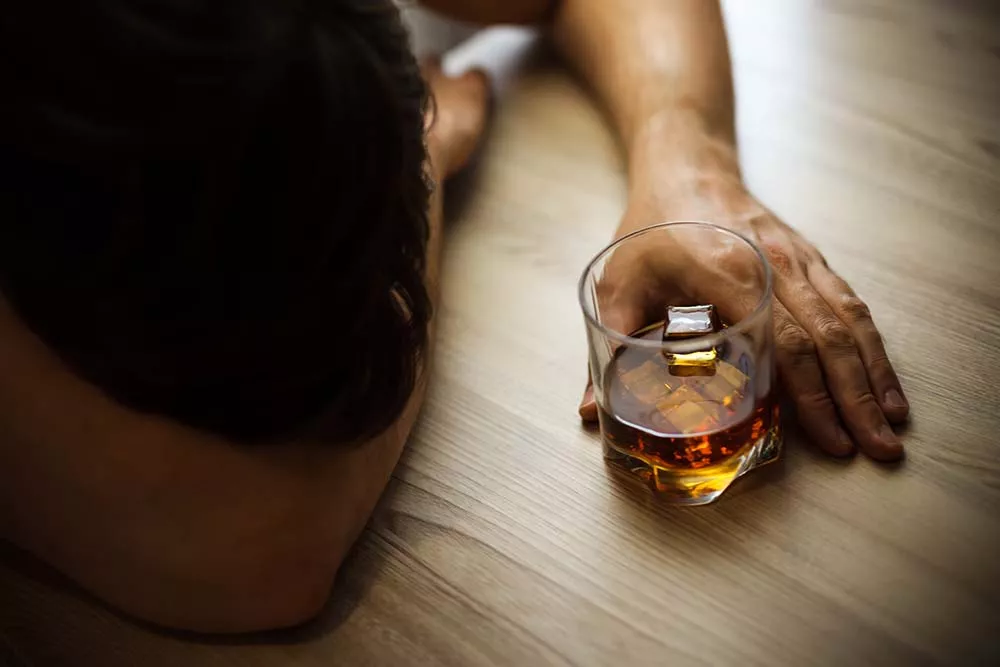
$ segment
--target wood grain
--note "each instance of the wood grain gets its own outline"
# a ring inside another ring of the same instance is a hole
[[[864,460],[832,461],[815,454],[793,428],[785,461],[742,482],[717,505],[695,510],[666,509],[604,469],[597,436],[581,428],[574,413],[586,374],[584,332],[575,297],[575,282],[587,259],[607,241],[623,208],[624,184],[620,156],[598,111],[565,73],[543,55],[532,59],[501,100],[492,136],[477,167],[452,199],[436,377],[422,421],[366,534],[343,571],[328,609],[315,624],[290,632],[224,641],[162,634],[118,617],[28,559],[7,550],[0,564],[0,659],[16,665],[186,666],[453,665],[863,665],[986,664],[1000,656],[1000,10],[990,1],[907,0],[731,0],[726,7],[737,77],[742,158],[751,187],[763,200],[820,246],[829,260],[871,304],[913,406],[906,463],[888,468]]]

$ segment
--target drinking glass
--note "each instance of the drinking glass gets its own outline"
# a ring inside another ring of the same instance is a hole
[[[606,461],[647,483],[659,497],[676,504],[701,505],[717,499],[740,475],[779,458],[782,445],[774,360],[771,270],[762,252],[744,235],[707,222],[681,221],[650,226],[615,241],[590,262],[579,282],[579,297],[587,328],[590,370]]]

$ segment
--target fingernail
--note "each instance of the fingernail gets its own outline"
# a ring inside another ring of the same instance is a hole
[[[593,387],[589,387],[585,390],[580,406],[581,408],[589,403],[593,400]]]
[[[888,462],[894,462],[900,460],[904,454],[903,444],[888,425],[883,425],[878,432],[878,437],[883,446],[881,450],[877,449],[868,453],[876,460]]]
[[[839,446],[838,449],[837,454],[846,456],[854,451],[854,443],[847,433],[843,429],[839,428],[837,430],[837,441]]]
[[[898,437],[888,425],[883,425],[880,429],[878,434],[883,443],[894,448],[901,447],[902,444]]]
[[[887,407],[898,409],[906,409],[907,404],[901,393],[897,389],[893,388],[885,392],[884,400]]]

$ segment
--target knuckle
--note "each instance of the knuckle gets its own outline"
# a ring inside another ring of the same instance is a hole
[[[848,295],[843,298],[841,302],[841,309],[845,316],[852,321],[862,321],[871,319],[871,313],[867,304],[861,299],[854,295]]]
[[[868,365],[873,373],[878,374],[879,377],[894,376],[895,372],[891,363],[887,355],[883,351],[878,353],[877,353],[870,358]]]
[[[870,362],[873,367],[877,367],[891,369],[891,363],[886,353],[883,351],[872,356]]]
[[[810,391],[799,394],[795,399],[800,410],[816,412],[832,413],[835,408],[833,400],[827,392],[823,391]]]
[[[775,273],[783,276],[787,276],[792,274],[793,263],[790,252],[781,243],[769,242],[763,245],[764,251]]]
[[[829,309],[810,283],[801,277],[797,277],[787,283],[785,287],[790,303],[797,304],[804,312],[803,316],[813,320],[831,317]]]
[[[865,391],[853,396],[850,402],[855,409],[872,411],[873,410],[880,411],[880,408],[876,398],[871,391]]]
[[[855,349],[855,340],[848,328],[842,323],[832,318],[827,318],[820,321],[817,325],[820,342],[820,347],[830,350],[838,351],[851,350]]]
[[[789,357],[793,361],[799,363],[810,360],[815,356],[816,347],[812,339],[804,329],[792,323],[784,323],[776,333],[776,343]]]

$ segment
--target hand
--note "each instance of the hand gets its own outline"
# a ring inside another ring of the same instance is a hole
[[[755,242],[769,258],[774,278],[774,325],[777,366],[783,385],[795,402],[802,425],[814,441],[828,453],[839,456],[850,455],[857,447],[876,460],[898,460],[903,454],[903,446],[888,424],[906,420],[908,405],[867,306],[841,277],[832,271],[817,249],[748,194],[735,172],[728,171],[697,178],[693,186],[653,195],[635,187],[617,237],[649,225],[672,219],[704,219],[740,232]],[[646,287],[621,291],[628,299],[611,299],[611,316],[624,327],[643,325],[648,304],[636,303],[637,296],[661,288],[651,276],[651,266],[668,260],[651,246],[637,251],[649,255],[623,262],[612,281],[638,281]],[[589,387],[579,411],[584,420],[595,421],[598,413]],[[725,248],[699,248],[699,256],[725,257]],[[740,267],[727,266],[724,272],[715,267],[712,279],[739,274]],[[738,279],[732,277],[731,286],[738,286]]]
[[[448,178],[466,166],[477,148],[486,128],[489,114],[490,86],[488,76],[483,70],[472,70],[458,76],[449,76],[443,73],[439,59],[433,57],[422,64],[421,69],[433,100],[429,107],[427,119],[427,139],[429,155],[437,177],[441,180]]]

